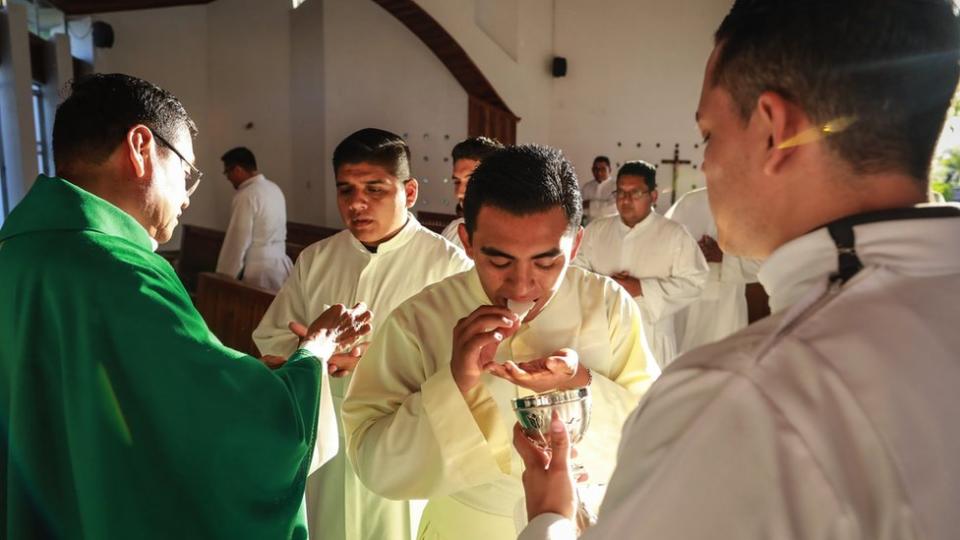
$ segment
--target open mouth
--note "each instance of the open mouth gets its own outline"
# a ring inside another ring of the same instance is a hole
[[[507,308],[518,316],[518,317],[522,323],[526,317],[536,305],[538,299],[527,301],[520,301],[511,299],[507,299]]]
[[[372,226],[374,222],[372,219],[362,218],[355,218],[351,220],[351,225],[356,228],[366,228]]]

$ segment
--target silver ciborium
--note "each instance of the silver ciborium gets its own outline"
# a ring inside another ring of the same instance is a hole
[[[569,434],[571,443],[576,444],[581,440],[589,425],[591,412],[591,402],[589,389],[584,387],[571,390],[560,390],[542,394],[512,399],[512,405],[520,425],[527,437],[540,448],[545,450],[549,449],[550,426],[553,413],[557,413],[560,420],[564,423]]]
[[[560,390],[538,395],[523,397],[512,400],[512,405],[524,434],[537,446],[546,451],[550,451],[550,425],[554,412],[566,427],[571,444],[577,444],[582,439],[590,423],[591,409],[591,401],[589,389],[584,387],[571,390]],[[576,487],[578,500],[576,522],[581,532],[596,522],[596,517],[586,506],[578,483]],[[574,478],[579,477],[586,470],[578,463],[574,462],[571,467]]]

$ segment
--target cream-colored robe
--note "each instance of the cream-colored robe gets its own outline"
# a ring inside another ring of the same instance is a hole
[[[746,284],[756,282],[760,262],[724,253],[723,261],[719,263],[708,262],[710,273],[704,289],[698,299],[677,313],[674,320],[678,355],[700,346],[721,340],[748,325],[748,310],[745,293]],[[693,238],[698,241],[704,234],[717,240],[717,227],[708,203],[707,188],[701,188],[684,194],[667,213],[666,217],[684,225]]]
[[[459,225],[465,222],[463,217],[452,220],[445,228],[440,235],[461,249],[464,247],[460,241],[459,232]]]
[[[459,320],[489,302],[475,270],[451,277],[430,287],[400,306],[380,329],[357,372],[342,408],[350,458],[361,480],[373,491],[395,499],[430,498],[421,526],[422,538],[493,540],[516,534],[512,512],[523,496],[520,478],[522,463],[510,444],[515,417],[509,400],[530,392],[487,373],[465,399],[455,384],[450,368],[453,328]],[[649,358],[636,305],[623,290],[611,280],[572,266],[544,310],[499,347],[496,360],[524,361],[542,357],[566,346],[576,350],[582,363],[592,369],[593,416],[584,440],[578,446],[581,460],[594,483],[604,483],[609,478],[622,423],[660,370]]]
[[[582,198],[585,204],[584,215],[585,222],[588,224],[600,218],[617,215],[617,210],[616,201],[614,193],[616,190],[616,178],[612,176],[603,182],[598,182],[592,179],[582,186],[581,186]]]
[[[828,277],[837,270],[837,248],[824,228],[782,245],[761,267],[759,279],[771,295],[772,315],[717,343],[703,347],[676,360],[652,388],[625,427],[617,469],[600,511],[599,522],[582,540],[638,538],[767,540],[772,539],[896,540],[956,538],[960,527],[960,423],[956,420],[960,402],[960,332],[956,330],[960,284],[960,217],[896,221],[855,226],[856,250],[865,268],[842,287],[830,286]],[[573,540],[572,524],[552,513],[532,519],[521,540]]]
[[[582,243],[574,264],[595,272],[608,276],[625,271],[640,281],[643,295],[635,297],[643,317],[644,331],[653,354],[662,369],[676,357],[676,339],[674,331],[673,315],[699,298],[709,276],[709,267],[697,243],[681,225],[652,211],[646,218],[632,228],[627,227],[618,215],[604,218],[591,223],[585,230]]]
[[[376,253],[370,252],[347,230],[312,245],[302,252],[292,273],[254,332],[255,343],[263,354],[286,355],[297,347],[297,339],[286,326],[290,320],[310,323],[330,305],[340,303],[350,306],[362,300],[373,312],[374,333],[394,308],[427,285],[472,267],[472,261],[438,235],[424,228],[411,216],[401,231],[393,238],[379,246]],[[308,522],[312,539],[378,540],[409,538],[411,524],[407,504],[385,500],[366,490],[359,482],[346,461],[343,434],[341,430],[340,454],[307,479]],[[331,380],[334,410],[339,411],[350,377]],[[360,360],[360,366],[369,361],[366,357]]]
[[[241,183],[233,197],[231,218],[225,234],[224,242],[218,257],[216,271],[236,278],[242,274],[242,281],[256,286],[274,291],[278,291],[291,272],[292,263],[286,252],[286,211],[284,195],[277,185],[265,178],[261,173]]]

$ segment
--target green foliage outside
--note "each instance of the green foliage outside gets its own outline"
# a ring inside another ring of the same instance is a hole
[[[936,158],[933,167],[930,187],[932,191],[940,193],[946,201],[952,201],[954,196],[955,190],[960,189],[960,148],[951,148]]]
[[[942,194],[946,201],[953,201],[955,193],[960,194],[960,147],[952,147],[935,157],[931,173],[930,184],[930,190]],[[955,97],[952,105],[948,112],[948,126],[951,124],[950,120],[960,117],[960,92]]]

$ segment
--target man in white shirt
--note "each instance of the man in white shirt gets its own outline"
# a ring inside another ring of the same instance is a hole
[[[231,217],[217,263],[216,271],[237,278],[252,285],[274,291],[279,289],[290,273],[292,263],[286,252],[286,211],[284,195],[279,187],[259,172],[254,154],[246,147],[237,147],[228,151],[221,157],[224,167],[223,173],[236,191],[232,201]]]
[[[592,421],[580,447],[580,457],[593,482],[603,484],[608,479],[623,420],[659,371],[646,350],[636,304],[612,280],[568,265],[580,244],[580,196],[573,168],[558,150],[534,145],[509,147],[486,158],[474,173],[466,192],[461,238],[477,267],[431,286],[398,307],[381,327],[355,376],[342,409],[351,460],[364,484],[390,498],[429,498],[420,528],[421,539],[491,540],[516,536],[514,512],[522,500],[520,459],[510,448],[510,429],[515,419],[510,400],[536,392],[589,386],[593,401]]]
[[[700,346],[718,341],[747,326],[748,322],[748,309],[746,295],[746,284],[757,282],[758,261],[724,253],[716,242],[717,230],[709,205],[707,188],[700,188],[684,194],[667,212],[666,217],[682,224],[693,237],[698,239],[699,246],[709,265],[709,276],[704,289],[699,297],[686,308],[678,312],[674,318],[678,355]]]
[[[462,249],[463,247],[459,237],[459,225],[463,223],[462,212],[462,207],[467,185],[473,172],[482,160],[493,153],[503,148],[502,144],[495,140],[481,136],[466,139],[454,146],[452,150],[453,170],[452,174],[457,204],[457,212],[458,218],[453,220],[442,232],[442,236]]]
[[[309,246],[301,253],[292,273],[254,332],[254,341],[263,354],[282,356],[297,346],[297,337],[288,330],[288,321],[312,320],[309,315],[321,312],[328,306],[349,298],[349,305],[363,301],[373,313],[372,325],[375,333],[396,306],[429,284],[471,268],[472,264],[462,251],[418,223],[409,210],[416,202],[418,186],[410,171],[409,148],[399,136],[383,130],[368,128],[352,134],[339,144],[333,155],[338,208],[347,230]],[[410,536],[411,520],[407,502],[386,500],[370,492],[361,484],[346,461],[345,444],[340,444],[341,453],[310,477],[307,484],[308,520],[311,538],[356,540],[403,539]],[[348,353],[333,356],[329,362],[334,409],[339,417],[340,405],[349,383],[349,376],[361,360],[368,343],[360,343]]]
[[[875,0],[764,2],[737,0],[716,34],[716,48],[709,59],[697,117],[707,141],[704,166],[721,246],[727,253],[764,260],[758,277],[770,294],[773,315],[729,337],[678,359],[653,387],[625,427],[619,462],[596,524],[582,538],[710,538],[953,539],[960,528],[960,469],[953,465],[960,450],[960,362],[960,332],[956,332],[960,287],[960,206],[925,204],[932,155],[960,76],[960,23],[951,0]],[[522,538],[573,538],[569,473],[562,458],[544,469],[541,455],[519,437],[515,440],[527,460],[527,504],[533,520]],[[567,448],[561,427],[552,451],[562,457]]]
[[[599,218],[616,215],[617,211],[614,195],[616,188],[616,183],[612,175],[612,166],[609,157],[600,155],[596,157],[593,162],[592,169],[593,179],[581,187],[584,211],[584,226]]]
[[[615,192],[618,214],[596,220],[585,229],[582,246],[573,264],[611,277],[626,289],[639,305],[643,320],[644,332],[652,352],[661,368],[669,364],[677,354],[673,315],[697,300],[705,286],[709,271],[707,263],[696,242],[683,226],[658,214],[654,209],[658,196],[655,167],[643,161],[632,161],[624,164],[617,173]]]

